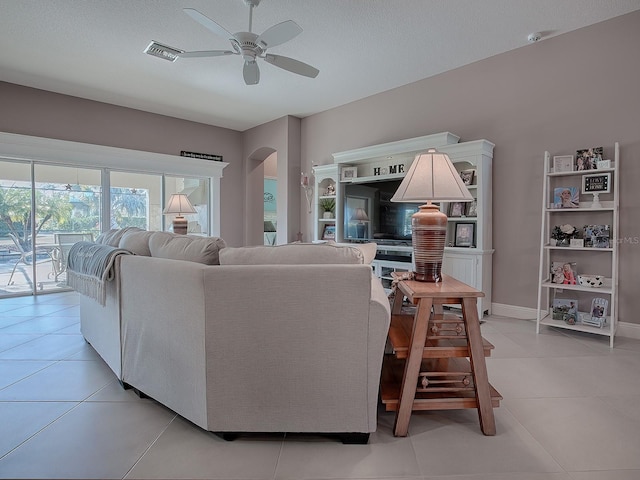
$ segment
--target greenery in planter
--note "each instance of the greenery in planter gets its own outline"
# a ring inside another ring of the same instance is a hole
[[[335,199],[331,198],[325,198],[320,200],[320,206],[323,210],[324,212],[328,212],[335,213],[335,208],[336,204]]]

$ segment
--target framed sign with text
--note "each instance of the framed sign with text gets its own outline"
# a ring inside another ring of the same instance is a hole
[[[610,193],[611,189],[611,176],[610,172],[605,174],[594,174],[584,175],[582,178],[582,193]]]

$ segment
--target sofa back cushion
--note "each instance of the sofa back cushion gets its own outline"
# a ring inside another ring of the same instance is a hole
[[[99,235],[94,243],[109,245],[113,247],[119,247],[120,240],[126,233],[131,232],[144,232],[144,230],[140,228],[136,227],[127,227],[119,229],[112,229]]]
[[[224,240],[218,237],[201,237],[177,234],[166,232],[153,232],[149,239],[149,247],[151,256],[161,258],[189,261],[211,265],[219,265],[219,251],[226,246]]]
[[[136,255],[151,256],[149,245],[150,237],[157,232],[142,230],[128,230],[122,234],[118,246],[131,252]]]
[[[294,243],[286,245],[226,248],[220,251],[220,265],[263,265],[286,264],[360,264],[371,263],[375,255],[376,247],[375,243],[352,246],[347,246],[332,244],[321,244]]]

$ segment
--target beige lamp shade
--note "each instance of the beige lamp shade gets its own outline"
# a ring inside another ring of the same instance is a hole
[[[419,211],[412,216],[412,241],[414,253],[414,263],[415,267],[414,278],[419,281],[432,282],[438,282],[441,278],[441,272],[447,229],[447,217],[438,206],[431,203],[432,200],[439,201],[472,201],[473,197],[465,185],[458,172],[447,155],[434,149],[430,149],[425,153],[417,155],[391,201],[396,202],[428,202],[419,207]]]
[[[173,229],[174,233],[185,234],[187,233],[187,229],[188,223],[182,214],[192,214],[197,212],[189,200],[186,194],[182,193],[177,194],[172,194],[166,207],[163,211],[163,214],[173,214],[177,215],[173,221]]]
[[[357,207],[354,213],[350,219],[352,221],[357,221],[361,222],[370,221],[366,212],[363,208],[359,207],[358,209]]]
[[[432,148],[425,153],[417,155],[391,201],[413,203],[429,201],[472,201],[473,197],[465,185],[460,175],[447,155]]]

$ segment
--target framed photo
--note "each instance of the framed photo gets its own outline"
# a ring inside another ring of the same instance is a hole
[[[335,240],[336,232],[336,226],[333,224],[328,224],[324,226],[322,237],[323,240]]]
[[[472,202],[467,202],[466,209],[466,216],[471,217],[476,217],[477,215],[477,200],[474,199]]]
[[[575,299],[554,299],[552,309],[552,318],[555,320],[562,320],[571,325],[575,325],[578,321],[578,301]]]
[[[343,167],[341,171],[341,181],[350,181],[357,177],[357,167]]]
[[[465,185],[472,185],[473,183],[476,171],[475,169],[466,169],[468,170],[464,170],[460,171],[460,175]]]
[[[577,187],[555,187],[554,190],[554,208],[579,208],[579,193]]]
[[[560,284],[569,285],[577,285],[577,263],[575,262],[554,261],[551,265],[550,279],[552,283],[560,285]]]
[[[585,225],[583,233],[584,247],[599,248],[610,248],[610,225]]]
[[[455,228],[455,239],[454,246],[459,247],[472,247],[474,243],[475,223],[456,223]]]
[[[565,155],[563,156],[553,156],[553,172],[555,173],[564,172],[568,172],[573,171],[574,167],[574,155]]]
[[[577,171],[589,170],[593,170],[597,169],[597,162],[602,161],[603,157],[603,147],[592,147],[594,148],[577,150],[576,154],[575,169]]]
[[[611,189],[611,173],[605,173],[603,174],[591,174],[582,176],[582,193],[610,193]]]
[[[449,217],[462,217],[465,213],[465,202],[451,202],[449,205]]]

